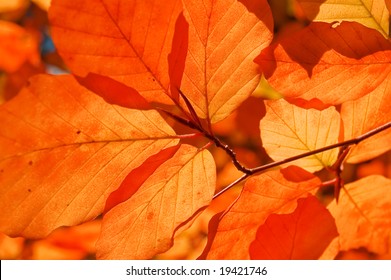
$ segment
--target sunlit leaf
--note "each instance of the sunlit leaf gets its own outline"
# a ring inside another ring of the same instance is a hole
[[[97,245],[98,257],[106,259],[147,259],[170,248],[172,244],[173,235],[178,233],[182,224],[191,219],[195,213],[210,203],[215,189],[215,168],[214,161],[210,153],[205,150],[201,151],[194,147],[187,145],[182,145],[175,155],[157,168],[155,172],[148,178],[128,200],[112,208],[103,218],[102,233]],[[130,188],[135,187],[129,184]]]
[[[247,181],[243,190],[239,198],[220,219],[220,223],[215,231],[209,233],[208,241],[210,250],[207,254],[207,259],[250,259],[249,250],[250,244],[255,240],[257,230],[266,220],[270,214],[284,214],[293,212],[297,205],[296,200],[301,197],[306,197],[308,193],[317,189],[320,185],[320,179],[294,165],[285,169],[277,171],[272,171],[252,177]]]
[[[260,76],[257,72],[257,66],[253,61],[260,51],[270,43],[272,38],[272,16],[267,1],[243,0],[239,1],[235,0],[203,1],[202,5],[198,0],[185,0],[184,5],[184,14],[189,24],[189,48],[181,88],[193,105],[200,117],[209,119],[214,123],[228,116],[235,109],[249,96],[259,83]]]
[[[363,247],[369,251],[380,255],[390,253],[391,243],[391,180],[387,178],[377,175],[373,175],[346,185],[342,191],[337,205],[334,200],[328,207],[335,219],[340,238],[339,237],[340,250],[345,251],[352,249]]]
[[[376,29],[386,37],[389,37],[389,27],[390,23],[389,20],[390,14],[385,4],[390,0],[352,0],[348,1],[344,0],[296,0],[296,1],[309,20],[326,22],[345,21],[352,21],[360,23],[370,28]]]
[[[326,208],[313,196],[298,199],[297,203],[297,207],[293,213],[280,215],[272,214],[267,218],[265,224],[261,225],[257,231],[256,238],[250,247],[250,255],[252,259],[294,259],[298,260],[307,259],[318,259],[328,245],[338,234],[334,219]]]
[[[310,25],[306,28],[292,36],[286,37],[265,49],[256,60],[260,65],[261,69],[271,86],[288,98],[301,98],[307,100],[317,99],[327,104],[338,104],[361,97],[369,93],[390,92],[391,66],[391,41],[385,39],[379,32],[365,27],[357,23],[344,22],[334,28],[331,24],[318,22]]]
[[[391,80],[388,84],[384,84],[375,92],[367,95],[355,101],[346,102],[342,105],[341,116],[343,120],[344,128],[344,136],[345,140],[352,139],[391,121],[391,91],[389,91]],[[373,158],[391,149],[391,129],[388,129],[378,134],[373,136],[353,147],[348,157],[347,161],[350,163],[359,163]]]
[[[266,113],[265,117],[261,119],[260,126],[262,142],[265,149],[270,157],[276,161],[280,160],[315,150],[338,142],[340,126],[340,119],[339,114],[333,106],[321,111],[314,109],[304,109],[290,104],[282,99],[274,101],[265,101],[266,107]],[[338,155],[338,150],[334,149],[326,152],[320,153],[289,163],[297,165],[311,172],[319,170],[334,163]]]
[[[74,74],[81,76],[86,76],[88,72],[92,72],[113,78],[139,91],[148,101],[169,102],[167,92],[170,84],[167,57],[171,50],[176,21],[182,9],[180,0],[160,1],[148,1],[94,0],[84,1],[62,0],[53,0],[49,12],[49,16],[52,28],[53,38],[60,54]]]
[[[0,107],[0,118],[2,122],[0,129],[0,207],[2,214],[0,218],[0,230],[10,235],[21,235],[33,238],[43,237],[59,226],[78,224],[96,217],[102,212],[109,194],[118,187],[131,170],[143,163],[148,157],[169,146],[176,145],[175,133],[155,110],[143,111],[126,109],[108,104],[104,100],[80,86],[71,76],[41,76],[32,78],[30,87],[24,89],[13,99]]]

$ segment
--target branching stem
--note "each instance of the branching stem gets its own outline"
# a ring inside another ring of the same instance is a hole
[[[372,130],[353,139],[327,146],[305,153],[282,160],[274,162],[250,169],[242,167],[245,171],[243,171],[245,174],[229,185],[216,194],[215,194],[213,198],[216,198],[235,185],[246,179],[253,174],[262,172],[267,170],[290,162],[322,152],[341,147],[348,147],[359,143],[366,139],[379,133],[391,127],[391,122],[389,122]],[[226,145],[228,147],[223,147],[231,157],[234,164],[236,167],[238,163],[241,166],[237,161],[235,153]],[[242,171],[239,167],[238,169]]]
[[[235,167],[240,171],[244,173],[241,177],[236,180],[215,195],[213,198],[216,198],[226,191],[247,178],[253,174],[260,173],[267,170],[293,161],[336,148],[343,147],[342,153],[339,158],[335,167],[337,177],[341,182],[340,173],[342,172],[343,162],[349,151],[351,145],[357,144],[364,140],[385,130],[391,127],[391,121],[353,139],[327,146],[282,160],[253,168],[247,168],[239,162],[234,151],[226,144],[214,135],[212,130],[210,127],[210,122],[208,122],[208,129],[204,128],[191,103],[182,91],[178,88],[179,95],[184,101],[189,112],[188,114],[180,105],[178,100],[173,100],[186,116],[186,118],[183,118],[161,108],[156,108],[165,113],[180,123],[198,131],[216,145],[216,147],[222,148],[230,157]],[[337,198],[342,185],[342,183],[338,183],[339,187],[338,188]],[[197,133],[192,135],[192,137],[198,135]]]

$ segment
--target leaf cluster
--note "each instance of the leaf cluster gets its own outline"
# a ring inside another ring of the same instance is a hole
[[[274,17],[267,0],[181,0],[153,1],[90,0],[86,1],[53,0],[49,12],[52,38],[71,74],[55,76],[44,74],[34,76],[17,95],[0,106],[0,231],[7,235],[36,239],[44,238],[60,227],[79,225],[88,221],[101,219],[100,236],[96,244],[97,257],[103,259],[151,259],[170,249],[175,241],[196,221],[205,218],[208,224],[207,243],[197,257],[202,259],[333,259],[350,250],[365,250],[381,258],[389,258],[391,245],[391,180],[382,175],[371,175],[345,184],[344,167],[369,161],[389,151],[391,146],[391,42],[389,36],[390,7],[387,1],[316,1],[290,0],[294,12],[307,23],[298,30],[274,33]],[[235,139],[241,132],[253,147],[246,152],[256,164],[248,168],[239,157],[240,147],[235,147]],[[228,172],[220,168],[219,153],[223,153],[232,164]],[[320,192],[331,187],[334,191],[331,201],[326,202]]]

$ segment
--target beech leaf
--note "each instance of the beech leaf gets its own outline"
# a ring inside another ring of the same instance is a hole
[[[78,82],[89,90],[101,96],[104,100],[110,104],[118,105],[126,108],[135,109],[145,110],[152,109],[152,107],[136,90],[121,83],[109,77],[96,74],[92,73],[88,73],[86,77],[76,77]]]
[[[104,213],[105,213],[112,209],[116,205],[125,201],[131,197],[138,189],[155,171],[159,166],[170,158],[173,157],[179,148],[179,146],[174,146],[163,150],[154,155],[150,157],[140,166],[131,171],[123,181],[118,189],[111,193],[106,202]]]
[[[271,214],[263,225],[260,226],[257,232],[255,241],[250,245],[250,255],[252,259],[286,259],[301,260],[306,259],[311,260],[319,258],[332,240],[338,235],[334,219],[326,208],[321,204],[317,198],[313,196],[308,196],[310,197],[297,199],[297,207],[293,213],[289,214]]]
[[[75,75],[83,77],[90,72],[110,77],[135,89],[149,101],[153,101],[165,103],[172,103],[167,94],[170,83],[167,57],[171,51],[176,21],[182,10],[181,0],[157,1],[88,0],[90,1],[53,0],[49,12],[49,16],[53,39],[60,54],[68,66]]]
[[[387,39],[389,35],[389,20],[390,14],[385,4],[390,0],[352,0],[348,1],[344,0],[296,0],[296,1],[308,19],[312,21],[322,21],[331,23],[337,21],[354,21],[376,30],[383,34]]]
[[[330,24],[317,22],[310,25],[292,36],[286,37],[265,49],[256,59],[269,83],[286,98],[301,98],[307,100],[318,99],[324,103],[334,105],[357,99],[369,93],[390,92],[391,64],[391,42],[383,37],[379,32],[365,27],[357,23],[343,22],[338,26],[334,27]]]
[[[253,61],[260,51],[271,42],[273,25],[271,12],[266,0],[220,0],[216,1],[206,0],[201,4],[196,0],[183,0],[184,15],[189,23],[189,45],[181,88],[194,107],[199,117],[208,119],[213,123],[223,119],[239,106],[241,102],[248,98],[259,83],[260,76],[257,70],[257,66]]]
[[[374,92],[354,101],[345,102],[342,106],[341,115],[344,126],[344,136],[345,140],[352,139],[391,121],[391,91],[388,90],[390,86],[385,83]],[[352,147],[347,159],[347,162],[352,163],[357,163],[372,159],[390,150],[391,148],[391,129],[388,129],[367,139]],[[390,84],[391,80],[387,83]]]
[[[346,185],[341,192],[339,199],[338,204],[334,201],[330,204],[328,208],[335,219],[338,230],[340,234],[339,243],[341,251],[346,251],[363,247],[369,251],[381,255],[391,253],[391,180],[379,175],[372,175]]]
[[[333,106],[321,111],[314,109],[304,109],[288,103],[283,98],[275,101],[265,101],[266,107],[266,115],[261,119],[260,124],[261,137],[263,146],[268,154],[273,160],[277,161],[294,156],[315,150],[338,142],[340,127],[340,119],[339,114]],[[295,161],[292,163],[312,172],[317,171],[325,167],[330,166],[335,162],[338,156],[338,150],[335,149],[303,158]]]
[[[251,177],[245,184],[243,191],[237,201],[221,216],[219,224],[216,231],[209,233],[209,238],[207,248],[211,248],[209,252],[204,252],[208,259],[250,259],[249,250],[250,244],[255,240],[257,230],[266,220],[270,214],[284,214],[293,212],[296,207],[296,200],[301,197],[306,197],[309,192],[313,192],[319,187],[321,183],[319,179],[313,175],[296,166],[291,166],[285,169],[272,171],[259,175]]]
[[[194,147],[187,145],[182,145],[172,157],[158,167],[155,171],[137,190],[129,199],[111,209],[103,218],[102,233],[97,245],[97,253],[99,258],[108,259],[148,259],[159,253],[164,252],[172,246],[172,236],[182,230],[181,226],[192,218],[199,211],[210,203],[215,190],[216,172],[213,158],[207,150],[201,151]],[[127,187],[134,188],[131,184]]]
[[[33,238],[42,238],[58,227],[66,225],[75,225],[94,218],[103,212],[107,196],[117,188],[130,171],[141,164],[152,155],[165,148],[178,143],[173,130],[155,110],[144,111],[127,109],[109,104],[93,93],[80,86],[72,76],[59,76],[39,75],[31,79],[30,86],[24,89],[14,98],[0,107],[0,118],[2,122],[0,129],[0,209],[2,213],[0,220],[0,231],[9,235]]]

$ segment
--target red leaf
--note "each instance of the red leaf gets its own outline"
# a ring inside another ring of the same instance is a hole
[[[293,213],[280,215],[272,214],[268,217],[264,224],[260,226],[257,232],[255,241],[250,246],[250,255],[252,259],[293,259],[297,260],[308,259],[318,259],[329,244],[338,234],[334,219],[326,208],[321,204],[317,198],[313,196],[298,199],[296,209]]]
[[[172,157],[176,153],[180,146],[174,146],[160,151],[156,154],[150,157],[140,166],[131,171],[126,177],[117,190],[110,194],[106,201],[106,205],[104,211],[105,214],[118,204],[123,202],[130,198],[139,188],[155,171],[160,165]]]
[[[62,0],[53,0],[49,12],[49,18],[51,23],[53,39],[60,54],[73,73],[78,76],[85,76],[90,72],[110,77],[133,88],[149,101],[172,103],[167,94],[170,83],[167,56],[171,52],[176,20],[182,9],[181,0],[159,1],[145,1],[95,0],[84,1]]]
[[[117,105],[128,108],[133,109],[147,110],[151,108],[150,104],[134,89],[123,84],[109,77],[96,74],[92,73],[88,73],[87,77],[80,77],[76,76],[77,81],[82,85],[100,96],[107,102],[111,104]]]
[[[388,81],[391,77],[391,42],[383,37],[378,31],[364,27],[357,23],[342,22],[338,27],[325,23],[313,23],[293,36],[287,37],[265,49],[256,59],[269,83],[286,97],[293,98],[301,98],[308,100],[316,98],[327,104],[340,104],[349,100],[353,100],[372,92],[376,94],[384,89],[390,91],[390,85]]]
[[[176,21],[175,30],[171,52],[168,56],[168,62],[170,82],[170,88],[171,96],[174,100],[179,101],[179,94],[178,89],[180,89],[183,75],[184,71],[188,48],[188,35],[189,25],[183,15],[183,13],[181,13]]]
[[[285,169],[276,171],[272,171],[256,176],[250,178],[246,183],[242,193],[239,198],[222,216],[215,235],[207,238],[212,241],[211,248],[207,255],[207,259],[250,259],[248,248],[255,238],[256,232],[260,225],[264,224],[268,216],[273,213],[278,214],[291,213],[296,207],[296,200],[301,197],[306,197],[308,193],[317,189],[320,185],[320,180],[311,174],[295,166],[291,166]]]

